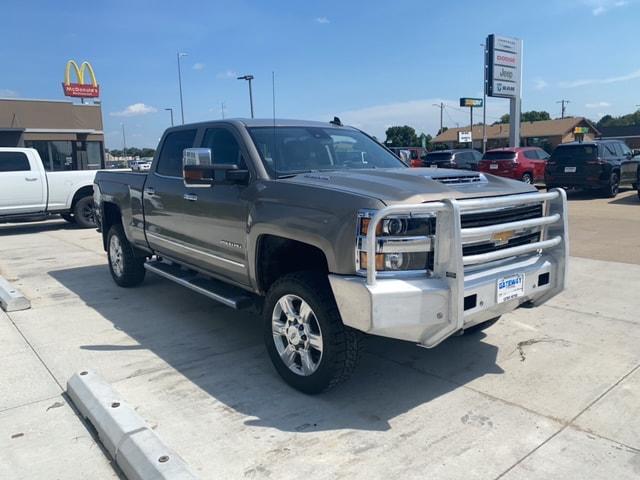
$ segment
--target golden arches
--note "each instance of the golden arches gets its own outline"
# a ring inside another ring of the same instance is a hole
[[[71,83],[71,77],[70,79],[71,68],[73,68],[76,74],[77,79],[79,84],[84,84],[84,77],[85,69],[87,69],[89,73],[91,78],[91,82],[92,86],[97,87],[97,81],[92,67],[90,63],[86,61],[83,62],[79,68],[77,64],[74,60],[69,60],[66,66],[64,84],[69,86]]]

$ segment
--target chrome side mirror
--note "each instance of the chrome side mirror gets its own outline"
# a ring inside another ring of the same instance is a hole
[[[182,169],[183,182],[186,187],[210,187],[214,182],[214,169],[211,149],[207,148],[189,148],[183,150]]]

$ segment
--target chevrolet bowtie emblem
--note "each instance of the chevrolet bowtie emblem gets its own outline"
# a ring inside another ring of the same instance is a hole
[[[492,241],[496,243],[507,243],[514,236],[515,232],[516,231],[510,230],[508,231],[498,232],[493,234],[491,238]]]

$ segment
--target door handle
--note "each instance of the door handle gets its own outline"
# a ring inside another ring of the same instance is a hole
[[[197,201],[198,198],[196,194],[186,193],[183,196],[184,199],[188,201],[193,201],[191,202]]]
[[[146,188],[145,187],[144,193],[150,196],[156,195],[155,194],[155,189],[150,187]]]
[[[25,177],[25,181],[31,182],[36,181],[38,180],[37,176],[36,178],[32,177]]]

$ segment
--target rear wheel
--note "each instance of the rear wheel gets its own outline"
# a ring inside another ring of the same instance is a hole
[[[529,184],[533,184],[533,178],[531,174],[529,173],[524,173],[521,178],[521,181],[524,183]]]
[[[95,210],[93,198],[92,196],[85,196],[77,201],[74,207],[74,219],[80,228],[92,228],[96,226],[95,221]]]
[[[276,281],[270,289],[265,300],[263,314],[264,339],[268,353],[279,375],[291,386],[305,393],[313,394],[325,391],[347,379],[352,373],[359,359],[361,350],[360,333],[345,326],[342,321],[326,276],[315,272],[299,272],[286,275]]]
[[[123,229],[121,225],[117,224],[112,226],[109,231],[107,239],[107,249],[109,269],[116,284],[122,287],[130,287],[138,285],[144,280],[146,270],[144,267],[145,258],[137,256],[133,248],[127,239]]]
[[[618,194],[619,190],[619,177],[617,173],[613,172],[610,177],[608,186],[604,188],[603,193],[606,197],[610,198],[614,198]]]

